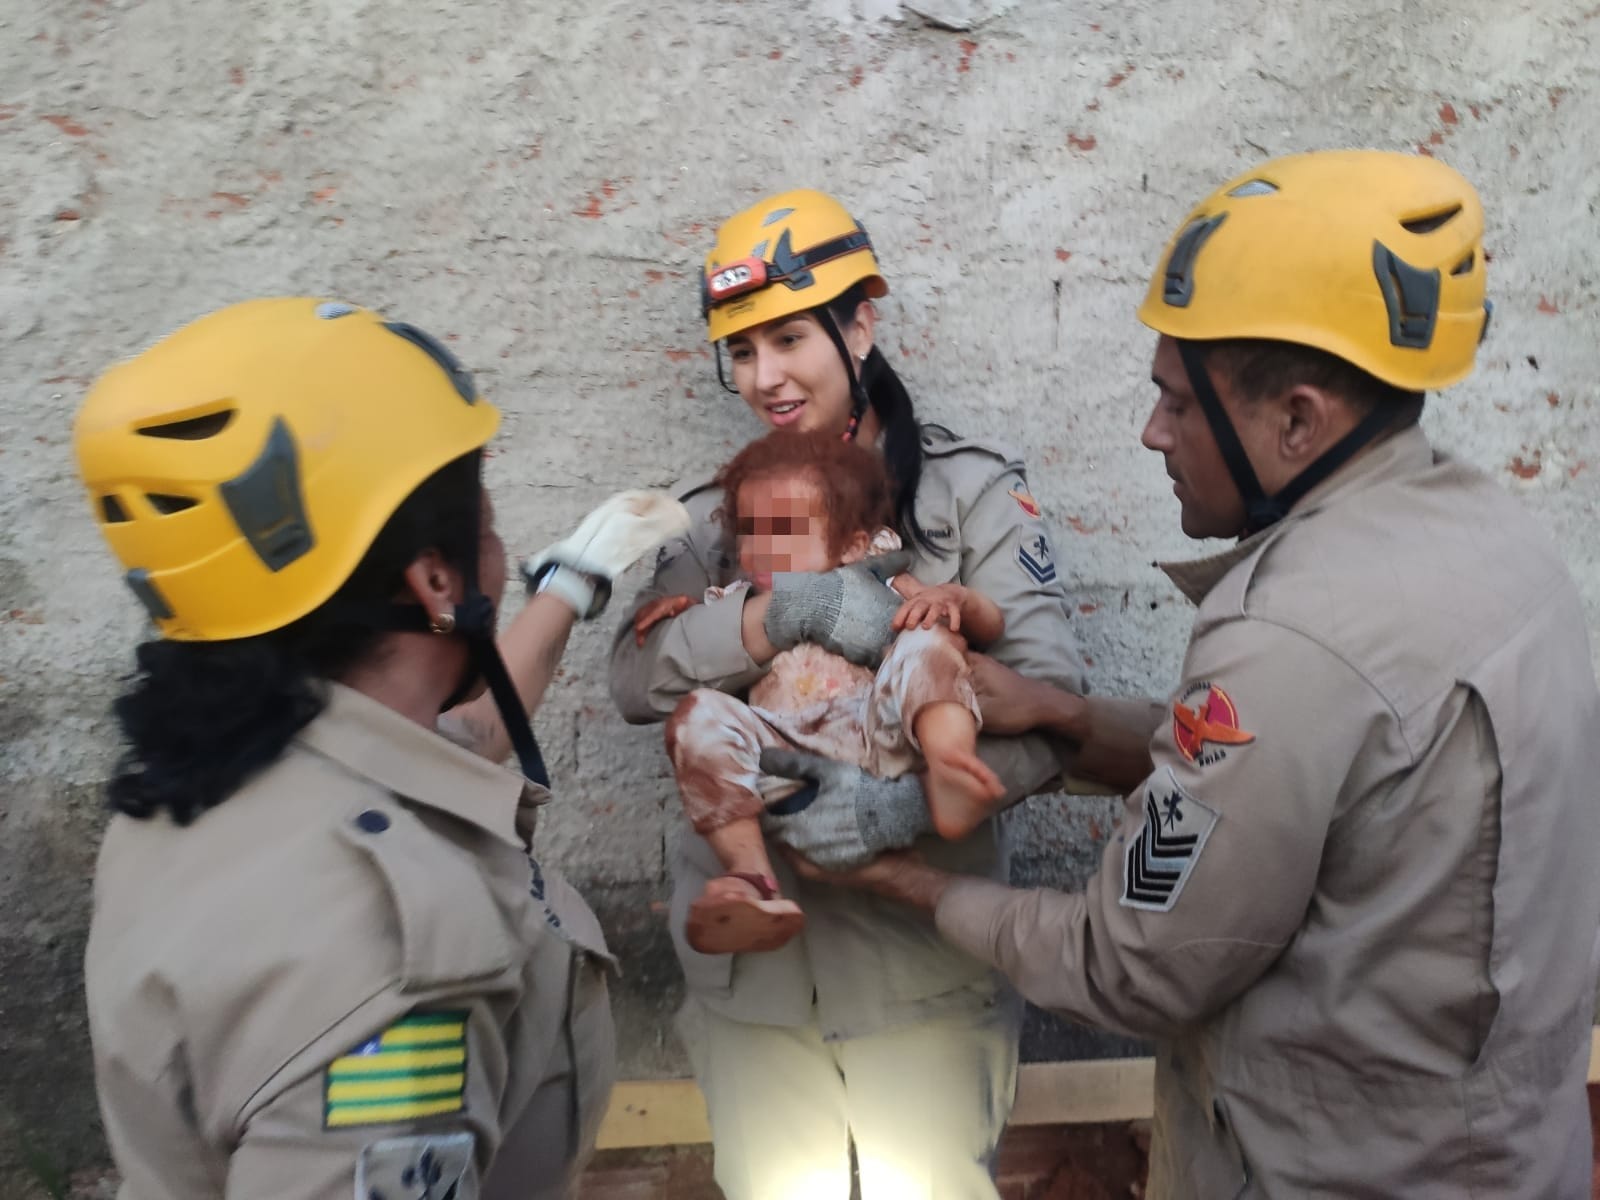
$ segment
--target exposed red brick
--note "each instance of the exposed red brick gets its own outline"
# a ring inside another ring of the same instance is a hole
[[[1531,458],[1526,460],[1520,455],[1514,456],[1507,468],[1509,472],[1521,479],[1528,480],[1536,477],[1542,472],[1542,463],[1540,454],[1536,451]]]
[[[89,129],[65,115],[54,114],[52,115],[43,115],[42,119],[58,128],[61,132],[71,137],[83,137],[88,135]]]

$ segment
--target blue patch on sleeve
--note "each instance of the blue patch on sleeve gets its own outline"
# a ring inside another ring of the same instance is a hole
[[[1042,585],[1054,582],[1058,576],[1051,549],[1044,534],[1025,534],[1019,543],[1017,561],[1027,575],[1036,583]]]

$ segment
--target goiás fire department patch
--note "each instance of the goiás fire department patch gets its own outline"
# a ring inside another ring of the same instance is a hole
[[[1237,708],[1228,693],[1214,683],[1207,681],[1190,685],[1173,704],[1173,736],[1179,751],[1190,761],[1202,767],[1227,758],[1227,747],[1247,745],[1255,740],[1255,735],[1241,728]]]
[[[1144,825],[1129,844],[1125,859],[1124,885],[1119,901],[1123,906],[1158,912],[1170,911],[1176,902],[1218,819],[1218,813],[1192,796],[1180,786],[1170,766],[1150,781],[1144,794]]]

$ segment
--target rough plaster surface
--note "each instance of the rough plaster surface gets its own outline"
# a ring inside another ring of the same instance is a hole
[[[716,385],[697,320],[695,269],[716,220],[771,189],[817,183],[842,195],[873,232],[894,292],[882,305],[884,345],[931,419],[1019,443],[1055,533],[1099,688],[1162,690],[1179,662],[1188,613],[1150,560],[1187,554],[1159,460],[1138,448],[1151,340],[1131,314],[1162,243],[1194,198],[1264,154],[1346,144],[1420,150],[1447,158],[1481,185],[1488,210],[1496,323],[1476,377],[1431,405],[1429,431],[1520,494],[1560,539],[1600,628],[1600,349],[1596,338],[1600,260],[1600,5],[1593,0],[1197,0],[929,0],[903,8],[892,0],[390,3],[367,0],[6,0],[0,7],[0,731],[0,1186],[23,1157],[71,1166],[99,1155],[77,978],[102,782],[115,740],[106,712],[141,622],[89,520],[70,462],[69,419],[95,371],[208,309],[261,293],[318,293],[370,304],[448,336],[507,414],[489,471],[509,545],[537,549],[613,490],[702,477],[758,428]],[[666,1017],[680,987],[662,936],[663,847],[674,808],[656,730],[628,729],[610,710],[602,666],[608,628],[575,635],[562,678],[537,721],[562,793],[544,826],[544,849],[590,888],[631,968],[619,1006],[627,1074],[682,1070]],[[1026,877],[1080,881],[1115,818],[1115,801],[1039,802],[1018,824]],[[1103,1053],[1118,1046],[1035,1019],[1030,1053]]]

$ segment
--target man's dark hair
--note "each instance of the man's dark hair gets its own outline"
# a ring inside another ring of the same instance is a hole
[[[1317,348],[1289,342],[1259,339],[1229,339],[1201,342],[1207,366],[1232,386],[1246,402],[1255,403],[1284,393],[1298,385],[1310,385],[1340,396],[1360,418],[1381,405],[1395,410],[1398,424],[1414,424],[1421,412],[1423,393],[1404,390],[1386,383],[1344,359]],[[1406,408],[1414,410],[1407,421],[1402,414]]]

